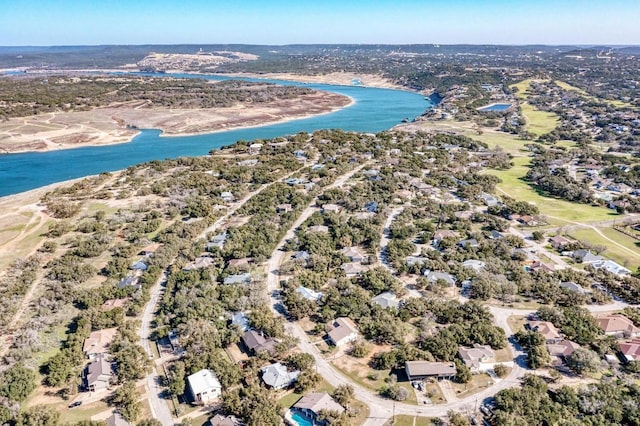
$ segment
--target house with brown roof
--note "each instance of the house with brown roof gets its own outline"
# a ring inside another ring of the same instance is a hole
[[[344,272],[347,277],[352,277],[356,276],[360,274],[367,269],[359,263],[355,262],[348,262],[350,263],[345,263],[341,265],[341,268]]]
[[[328,337],[332,344],[338,347],[354,341],[359,337],[357,329],[352,320],[346,317],[342,317],[335,320],[330,326],[331,328],[328,333]]]
[[[455,231],[454,231],[446,229],[442,230],[436,230],[433,237],[433,241],[436,245],[441,241],[446,238],[457,238],[459,237],[459,233]]]
[[[105,420],[107,426],[134,426],[126,420],[116,411],[114,411],[112,415],[108,418]]]
[[[573,241],[563,236],[559,235],[557,235],[552,238],[548,239],[553,248],[559,251],[563,251],[565,247],[572,243],[573,243]]]
[[[471,349],[460,345],[458,352],[460,357],[465,364],[470,369],[472,373],[478,373],[487,371],[493,369],[496,363],[494,350],[490,346],[475,344]]]
[[[253,263],[253,258],[250,258],[246,257],[248,258],[233,259],[229,260],[227,264],[228,268],[239,269],[247,270],[250,268],[250,264]]]
[[[365,259],[365,255],[356,247],[344,247],[344,248],[340,250],[340,253],[346,257],[352,262],[361,262]]]
[[[622,315],[604,315],[596,318],[596,321],[599,327],[603,330],[606,335],[611,335],[619,337],[632,337],[640,335],[640,328],[636,327],[630,319]]]
[[[626,342],[619,343],[620,351],[627,361],[636,361],[640,360],[640,339],[633,339]]]
[[[185,271],[197,270],[206,269],[214,265],[215,261],[212,257],[204,256],[200,256],[202,257],[197,257],[194,261],[190,263],[186,266],[184,268]]]
[[[110,311],[117,308],[124,308],[131,299],[130,297],[126,297],[128,298],[114,299],[110,299],[105,301],[101,306],[101,311],[106,312],[106,311]]]
[[[325,213],[339,213],[342,209],[339,205],[333,204],[326,204],[322,205],[322,212]]]
[[[559,332],[553,323],[546,321],[529,321],[528,326],[530,330],[536,331],[543,335],[546,341],[546,343],[550,344],[557,343],[563,340]]]
[[[569,340],[562,340],[561,342],[546,345],[548,352],[552,359],[552,365],[561,365],[566,362],[566,358],[570,356],[576,349],[581,348],[578,344]]]
[[[270,353],[274,351],[277,343],[273,338],[266,338],[262,335],[254,330],[250,330],[245,332],[241,339],[241,340],[249,354],[254,355],[265,351]]]
[[[319,415],[323,411],[330,412],[334,412],[341,414],[346,410],[339,404],[326,392],[321,392],[319,393],[311,393],[304,396],[293,405],[292,408],[300,412],[310,419],[315,423],[318,422]]]
[[[451,379],[456,375],[457,371],[454,362],[440,362],[418,361],[405,361],[405,369],[407,376],[410,381],[417,380],[422,380],[431,378],[435,378],[439,380],[446,379]]]
[[[117,332],[117,328],[109,328],[92,332],[85,340],[83,346],[83,351],[88,358],[92,359],[99,355],[109,353],[109,347]]]

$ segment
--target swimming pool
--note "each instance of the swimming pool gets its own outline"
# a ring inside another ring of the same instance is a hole
[[[293,420],[300,426],[313,426],[314,424],[311,420],[299,413],[295,411],[292,415],[292,420]]]
[[[504,104],[498,103],[500,104],[496,104],[488,105],[484,107],[478,108],[478,110],[483,111],[504,111],[509,109],[512,105],[508,103]]]

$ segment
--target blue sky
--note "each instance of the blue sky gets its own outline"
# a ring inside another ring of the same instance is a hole
[[[640,44],[640,0],[423,0],[419,1],[407,0],[313,0],[250,0],[240,1],[218,0],[0,0],[0,45],[140,44],[217,43],[278,44],[309,43],[350,43],[531,44]]]

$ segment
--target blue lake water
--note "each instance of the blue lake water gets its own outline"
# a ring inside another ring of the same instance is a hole
[[[513,105],[509,104],[493,104],[478,109],[481,111],[504,111],[509,109]]]
[[[377,132],[391,128],[406,118],[413,118],[421,114],[433,104],[422,95],[406,91],[355,86],[346,86],[319,84],[305,84],[279,80],[259,79],[243,79],[249,81],[259,81],[306,87],[343,94],[355,100],[354,105],[332,113],[283,123],[195,136],[161,137],[159,130],[144,130],[129,143],[95,147],[88,147],[46,152],[37,152],[0,155],[0,196],[18,193],[53,183],[103,172],[119,170],[138,163],[184,156],[195,156],[207,154],[210,150],[231,144],[239,140],[265,139],[297,133],[301,131],[311,132],[320,129],[341,129],[346,131]],[[181,74],[169,74],[176,77],[204,78],[223,81],[227,77]]]

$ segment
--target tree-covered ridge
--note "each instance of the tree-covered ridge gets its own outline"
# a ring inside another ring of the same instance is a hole
[[[73,111],[84,111],[92,108],[134,101],[144,108],[158,107],[177,108],[226,108],[242,103],[266,103],[281,99],[290,99],[312,93],[309,88],[231,80],[213,82],[209,80],[193,78],[161,78],[126,76],[103,76],[97,77],[82,75],[75,77],[53,75],[45,77],[0,78],[0,96],[2,108],[0,118],[21,117],[50,112]]]

